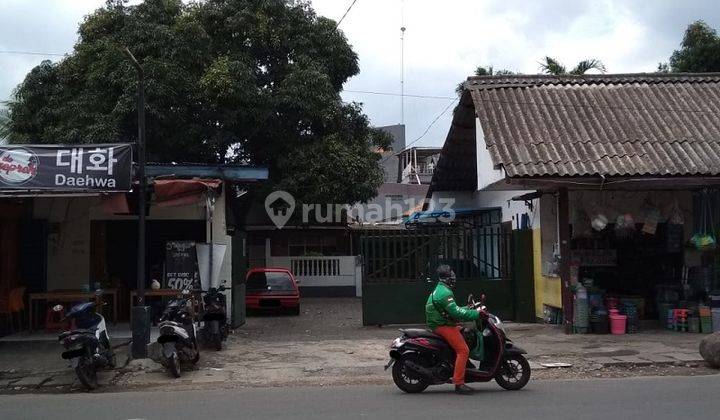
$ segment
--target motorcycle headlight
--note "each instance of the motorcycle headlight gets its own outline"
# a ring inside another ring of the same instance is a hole
[[[402,342],[401,338],[396,338],[392,343],[390,347],[392,348],[396,348],[400,346]]]

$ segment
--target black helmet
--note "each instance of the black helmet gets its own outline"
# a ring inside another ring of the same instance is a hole
[[[446,264],[442,264],[436,269],[436,273],[438,277],[439,281],[445,283],[448,287],[453,288],[456,282],[456,277],[454,272],[450,266]]]

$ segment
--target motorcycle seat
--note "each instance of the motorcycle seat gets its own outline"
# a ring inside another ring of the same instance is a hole
[[[410,328],[412,329],[399,329],[403,334],[411,338],[421,337],[426,338],[432,338],[442,340],[444,339],[442,337],[426,329]]]
[[[72,335],[83,334],[89,334],[94,335],[97,329],[74,329],[76,330],[72,330],[63,332],[59,335],[59,339],[62,339],[68,337]]]

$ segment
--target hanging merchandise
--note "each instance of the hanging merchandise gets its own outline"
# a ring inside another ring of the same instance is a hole
[[[696,233],[691,237],[690,242],[699,250],[711,250],[716,248],[716,240],[714,232],[714,224],[712,216],[712,210],[707,191],[703,191],[700,196],[700,200],[701,214],[700,219],[701,227],[701,231]]]
[[[632,236],[635,232],[635,223],[633,218],[631,214],[627,213],[626,214],[622,214],[617,217],[615,229],[615,236],[618,238],[627,238]]]
[[[607,226],[608,222],[608,220],[606,216],[602,214],[597,214],[599,215],[594,216],[592,220],[591,225],[594,230],[599,232],[604,230]]]
[[[650,235],[655,235],[657,228],[658,223],[661,216],[660,211],[651,201],[649,196],[647,196],[644,201],[643,210],[643,214],[644,218],[643,222],[642,233]]]
[[[670,215],[668,221],[670,224],[677,225],[684,225],[684,218],[682,210],[680,208],[677,198],[675,198],[672,206],[670,210]]]
[[[642,232],[651,235],[655,235],[657,228],[658,223],[660,216],[660,211],[656,208],[652,208],[647,211],[643,227]]]

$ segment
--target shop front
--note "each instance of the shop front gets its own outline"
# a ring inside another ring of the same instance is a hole
[[[717,208],[709,207],[712,192],[702,187],[670,189],[666,183],[640,190],[616,189],[571,189],[545,188],[542,193],[556,201],[556,207],[546,205],[539,210],[543,213],[552,213],[543,218],[542,236],[552,244],[542,256],[544,275],[563,278],[563,313],[568,329],[577,333],[634,333],[650,328],[675,328],[677,323],[684,322],[683,330],[701,332],[701,311],[705,316],[709,310],[710,297],[720,286],[716,273],[716,253],[713,246],[698,245],[699,238],[714,236],[713,214],[717,214]],[[678,309],[684,318],[677,320]],[[552,224],[553,214],[557,222]]]
[[[114,324],[126,325],[137,285],[137,196],[131,181],[132,162],[129,145],[110,145],[113,153],[105,156],[113,169],[106,169],[106,181],[79,181],[94,160],[91,150],[88,146],[28,148],[4,147],[0,149],[22,149],[19,153],[33,152],[29,162],[35,162],[35,176],[21,183],[8,182],[6,177],[0,177],[0,270],[0,306],[9,312],[0,322],[0,333],[4,334],[27,330],[52,330],[56,321],[47,309],[57,303],[72,303],[93,298],[95,290],[102,289],[106,317]],[[233,261],[243,261],[244,241],[237,239],[243,236],[241,219],[235,218],[234,204],[252,184],[267,178],[267,169],[238,166],[216,166],[148,165],[149,204],[146,210],[146,286],[148,304],[160,309],[163,299],[191,281],[199,281],[202,268],[209,270],[197,256],[196,245],[214,244],[216,265],[214,277],[219,281],[225,280],[229,289],[227,298],[230,314],[241,313],[242,299],[233,300],[239,293],[230,285],[240,287],[244,266],[233,267]],[[20,296],[19,301],[11,305],[10,296]],[[52,180],[47,184],[37,184],[39,179]]]

